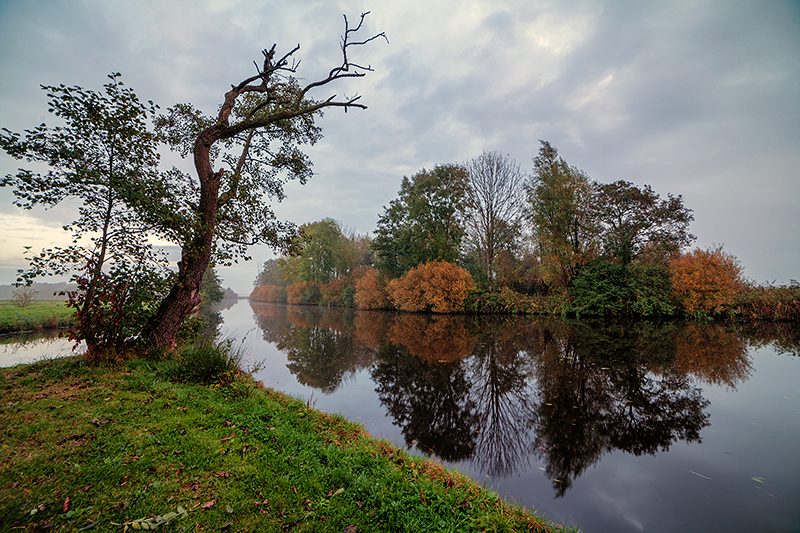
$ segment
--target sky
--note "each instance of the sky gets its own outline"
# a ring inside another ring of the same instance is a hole
[[[488,150],[509,155],[529,174],[541,140],[548,140],[568,162],[602,184],[620,180],[651,186],[660,196],[681,195],[696,217],[690,228],[700,249],[721,245],[742,262],[745,276],[757,282],[782,284],[800,278],[800,1],[674,0],[667,2],[568,0],[395,0],[391,2],[338,0],[37,0],[0,0],[0,126],[19,133],[44,121],[55,125],[39,85],[79,85],[99,92],[111,72],[121,72],[124,83],[165,110],[177,102],[190,102],[208,114],[214,114],[230,86],[252,75],[265,47],[285,52],[300,43],[298,76],[309,82],[321,78],[341,61],[339,46],[344,14],[353,23],[367,10],[364,35],[385,32],[389,41],[377,40],[351,52],[350,59],[375,69],[365,77],[322,88],[314,97],[359,94],[368,110],[328,110],[318,122],[325,138],[307,150],[316,174],[305,186],[289,184],[285,201],[273,207],[281,218],[300,224],[331,217],[356,234],[372,233],[384,206],[396,197],[402,177],[439,164],[463,163]],[[69,243],[61,226],[75,219],[75,205],[28,211],[14,207],[9,187],[0,189],[0,285],[14,282],[17,269],[25,266],[22,246],[43,247]],[[274,256],[268,247],[252,248],[253,261],[219,269],[224,285],[248,295],[260,263]],[[0,176],[16,172],[21,163],[1,153]],[[193,164],[166,153],[163,164],[191,170]]]

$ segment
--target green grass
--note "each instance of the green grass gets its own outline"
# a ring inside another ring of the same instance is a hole
[[[164,378],[169,362],[132,361],[122,366],[89,366],[77,356],[0,369],[0,531],[125,531],[148,524],[165,531],[296,531],[300,532],[557,531],[561,529],[523,509],[502,502],[496,494],[433,461],[409,455],[386,442],[371,438],[360,426],[345,419],[309,408],[305,403],[259,386],[247,374],[217,385],[172,383]]]
[[[9,300],[0,300],[0,333],[7,333],[62,328],[70,326],[75,309],[66,307],[66,302],[58,301],[37,301],[26,307],[18,307]]]

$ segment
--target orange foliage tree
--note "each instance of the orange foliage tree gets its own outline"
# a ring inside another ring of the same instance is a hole
[[[264,285],[255,287],[250,296],[250,300],[264,302],[274,302],[285,303],[287,299],[286,288],[274,285]]]
[[[684,309],[689,313],[703,312],[708,313],[720,313],[729,310],[743,286],[742,267],[736,257],[723,251],[721,246],[706,250],[695,249],[691,252],[680,255],[671,262],[671,272],[674,290],[683,303]]]
[[[286,288],[287,296],[287,303],[292,304],[297,304],[314,305],[319,304],[321,298],[320,285],[314,282],[299,282],[290,285]]]
[[[434,261],[413,268],[401,278],[390,281],[387,287],[390,299],[396,308],[405,311],[417,312],[429,310],[438,313],[448,313],[464,311],[464,302],[469,291],[473,286],[473,282],[469,272],[458,266],[448,262]]]
[[[364,267],[363,272],[357,272],[355,275],[359,276],[355,283],[355,287],[354,306],[358,309],[385,309],[391,307],[386,292],[385,282],[379,278],[378,271],[371,267]]]

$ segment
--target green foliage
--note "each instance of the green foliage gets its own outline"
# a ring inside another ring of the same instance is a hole
[[[668,268],[658,265],[625,265],[620,263],[598,260],[583,267],[579,273],[573,280],[569,288],[570,301],[566,311],[571,314],[597,316],[620,316],[625,315],[658,316],[675,314],[677,310],[671,288]]]
[[[255,281],[256,286],[250,296],[253,301],[284,302],[293,304],[322,305],[341,307],[353,307],[355,303],[355,283],[365,267],[372,262],[372,255],[369,249],[369,237],[352,234],[346,235],[339,223],[332,219],[328,218],[320,221],[303,225],[294,247],[296,254],[266,261]]]
[[[221,280],[213,267],[210,266],[204,273],[201,286],[201,305],[208,306],[218,303],[224,298],[225,292],[221,285]]]
[[[157,107],[152,102],[142,103],[132,89],[123,86],[119,73],[113,73],[102,94],[80,87],[42,86],[49,98],[49,111],[62,121],[62,125],[50,127],[43,123],[21,136],[6,129],[0,135],[0,147],[14,158],[46,164],[50,169],[44,175],[22,169],[15,175],[8,175],[0,181],[0,186],[13,187],[17,206],[26,209],[53,207],[67,200],[76,200],[81,203],[76,220],[63,226],[71,234],[72,244],[67,247],[54,247],[37,254],[27,250],[30,266],[18,281],[29,282],[36,277],[48,274],[60,275],[83,270],[90,261],[95,275],[109,264],[113,267],[129,262],[157,265],[165,265],[165,258],[154,252],[148,240],[154,229],[141,218],[148,202],[155,202],[164,195],[163,183],[156,170],[159,159],[156,136],[147,129],[148,120],[155,114]],[[89,236],[89,244],[80,242]]]
[[[262,265],[254,282],[255,287],[270,285],[279,286],[285,286],[286,282],[283,271],[282,265],[278,259],[269,259]]]
[[[359,255],[358,242],[361,238],[354,235],[349,237],[345,236],[338,222],[329,218],[301,226],[300,231],[301,235],[298,254],[296,258],[284,259],[284,278],[293,282],[304,281],[308,282],[327,283],[331,281],[348,275],[364,258]]]
[[[292,284],[287,287],[287,303],[291,304],[310,305],[317,305],[321,303],[322,296],[320,283],[306,281]]]
[[[542,141],[538,156],[534,160],[534,173],[525,185],[527,200],[526,214],[533,227],[537,248],[542,257],[548,280],[562,287],[568,286],[582,265],[597,256],[597,229],[590,213],[590,207],[593,200],[594,185],[583,171],[569,165],[547,141]]]
[[[618,315],[627,314],[629,304],[632,299],[632,290],[630,286],[628,269],[624,265],[603,261],[599,261],[583,267],[577,276],[573,279],[569,289],[571,304],[568,311],[577,315]]]
[[[442,261],[453,262],[458,260],[461,243],[465,233],[464,212],[466,198],[467,176],[465,169],[457,165],[442,165],[430,170],[423,169],[410,178],[404,177],[397,198],[391,201],[380,217],[371,248],[377,256],[376,266],[383,275],[390,278],[397,278],[416,266],[431,261]]]
[[[90,358],[106,352],[118,352],[126,341],[140,333],[161,293],[161,286],[167,277],[165,256],[152,248],[149,238],[164,233],[148,224],[147,214],[150,205],[166,201],[165,184],[156,169],[159,159],[156,136],[146,128],[157,107],[152,102],[142,103],[132,89],[123,86],[118,73],[113,73],[102,94],[80,87],[42,86],[50,98],[49,109],[63,124],[52,128],[43,123],[22,136],[5,130],[0,136],[0,147],[13,157],[46,164],[50,169],[43,175],[26,170],[4,177],[0,185],[13,187],[17,206],[27,209],[53,207],[67,200],[80,201],[77,219],[63,227],[71,233],[71,246],[48,248],[37,254],[26,249],[30,265],[27,271],[20,271],[19,282],[29,283],[38,276],[72,274],[79,291],[70,294],[70,305],[76,309],[76,320],[70,332],[71,339],[86,341]],[[81,243],[86,236],[90,243]]]
[[[248,128],[235,135],[225,135],[214,144],[209,154],[209,168],[220,165],[225,171],[219,173],[217,220],[225,222],[214,227],[214,262],[224,266],[241,257],[247,259],[247,246],[261,243],[287,250],[292,248],[296,235],[294,224],[278,220],[270,204],[285,199],[284,184],[295,179],[304,185],[313,174],[312,163],[300,147],[315,144],[321,137],[321,129],[314,121],[321,113],[317,111],[277,121],[271,118],[279,112],[283,101],[297,97],[299,89],[297,81],[291,78],[273,94],[248,93],[236,101],[229,118],[231,124],[265,122],[262,128]],[[172,241],[190,244],[207,220],[208,214],[199,209],[201,192],[190,176],[174,169],[168,174],[172,192],[171,209],[156,208],[151,211],[153,222],[168,230]],[[204,115],[190,104],[176,104],[155,120],[156,129],[173,149],[185,157],[193,153],[194,142],[201,133],[215,128],[219,119]]]
[[[123,264],[107,273],[102,271],[90,277],[82,276],[77,278],[78,290],[68,293],[69,301],[68,306],[76,309],[74,322],[69,329],[69,339],[86,342],[86,355],[90,360],[97,361],[108,357],[115,358],[123,356],[131,341],[136,339],[150,319],[167,290],[168,279],[163,278],[156,273],[147,271],[133,271],[125,269]]]

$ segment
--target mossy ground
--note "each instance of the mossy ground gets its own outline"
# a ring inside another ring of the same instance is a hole
[[[435,462],[409,455],[384,441],[372,439],[360,426],[341,417],[310,409],[305,403],[260,386],[245,374],[216,385],[174,383],[165,379],[159,363],[138,360],[115,366],[90,366],[77,356],[0,370],[0,394],[2,398],[0,461],[0,531],[121,531],[149,525],[164,531],[316,531],[324,532],[429,531],[555,531],[561,529],[525,510],[502,502],[496,494]]]

